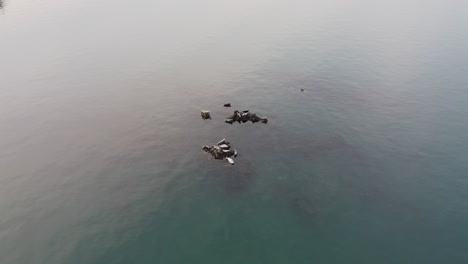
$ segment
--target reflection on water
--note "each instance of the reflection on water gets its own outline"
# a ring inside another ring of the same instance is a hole
[[[3,0],[0,0],[0,9],[3,9],[4,5],[4,4]]]

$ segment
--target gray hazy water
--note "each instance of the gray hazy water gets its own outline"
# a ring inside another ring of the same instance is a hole
[[[468,121],[468,22],[466,1],[418,0],[247,1],[51,0],[0,0],[0,263],[414,263],[468,263]],[[200,146],[214,143],[225,136],[241,152],[234,167],[209,159]],[[270,124],[225,124],[221,121],[235,108],[246,108],[270,118]],[[200,109],[212,109],[213,120],[201,121]],[[228,101],[235,107],[227,110],[220,106]]]

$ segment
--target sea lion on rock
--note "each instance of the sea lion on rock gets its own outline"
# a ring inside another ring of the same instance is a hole
[[[260,122],[266,124],[268,121],[267,117],[261,117],[260,120]]]
[[[226,120],[225,118],[225,122],[231,124],[237,121],[239,123],[245,123],[249,121],[253,122],[251,123],[261,122],[266,124],[268,121],[267,117],[259,117],[254,113],[250,113],[249,110],[245,110],[242,112],[237,111],[239,110],[235,110],[232,116],[229,116]]]
[[[229,142],[224,138],[223,139],[213,146],[212,147],[204,146],[201,148],[206,152],[211,153],[212,156],[216,159],[226,159],[232,156],[236,157],[237,156],[237,152],[236,150],[232,150]],[[232,164],[234,163],[229,162]]]
[[[244,112],[242,115],[242,122],[245,123],[250,120],[250,118],[251,114],[247,112]]]

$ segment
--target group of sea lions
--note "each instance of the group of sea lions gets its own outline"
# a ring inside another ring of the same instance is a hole
[[[249,110],[244,110],[241,112],[235,109],[234,114],[225,119],[225,123],[232,124],[237,121],[239,123],[245,123],[249,121],[253,123],[255,123],[260,122],[265,124],[268,123],[268,118],[264,116],[263,117],[259,117],[256,113],[252,113],[251,114]],[[202,119],[206,120],[207,119],[211,119],[211,116],[210,111],[206,110],[202,110],[201,115]],[[230,103],[226,104],[224,104],[224,107],[231,107]]]
[[[234,164],[234,162],[231,157],[233,157],[231,156],[237,157],[238,154],[236,149],[231,149],[230,143],[224,139],[220,141],[215,145],[211,147],[206,146],[206,145],[201,148],[206,152],[211,153],[214,158],[217,159],[225,159],[225,157],[230,164]]]
[[[254,112],[253,114],[248,111],[250,110],[245,110],[241,112],[237,110],[235,110],[232,116],[228,117],[225,121],[227,123],[232,124],[236,121],[239,123],[245,123],[249,121],[253,122],[251,123],[261,122],[266,124],[268,121],[267,117],[258,117]]]
[[[203,146],[202,149],[206,152],[210,153],[216,159],[226,159],[231,164],[235,164],[231,157],[232,156],[237,157],[237,150],[231,150],[230,144],[224,139],[215,145],[211,147],[207,146]],[[231,124],[236,121],[239,123],[245,123],[249,121],[253,123],[259,122],[267,124],[268,120],[267,117],[258,117],[255,113],[251,114],[249,110],[245,110],[241,112],[235,110],[232,116],[228,117],[224,122]],[[202,110],[201,113],[202,119],[206,120],[207,119],[211,119],[210,111],[206,110]],[[226,103],[228,104],[224,104],[224,107],[231,107],[231,103]]]

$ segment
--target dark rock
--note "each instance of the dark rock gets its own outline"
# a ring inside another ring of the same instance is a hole
[[[253,123],[259,122],[266,123],[269,121],[266,117],[259,118],[255,113],[250,113],[249,110],[245,110],[242,112],[237,111],[239,110],[235,110],[232,116],[230,116],[224,121],[227,123],[232,124],[233,122],[244,123],[250,121]]]
[[[305,91],[303,90],[305,89],[300,89],[301,92]]]
[[[250,119],[251,122],[254,123],[259,122],[260,120],[260,118],[255,114],[251,114]]]
[[[229,103],[225,104],[224,103],[224,107],[231,107],[231,104]]]
[[[239,122],[239,124],[242,119],[242,116],[240,112],[236,110],[234,111],[233,120]]]
[[[202,151],[203,150],[206,152],[210,152],[210,147],[209,147],[205,145],[205,146],[202,147]]]
[[[221,152],[219,152],[215,151],[217,152],[213,153],[214,158],[217,159],[224,159],[224,154]]]
[[[250,118],[251,114],[247,112],[244,112],[242,115],[242,122],[245,123],[250,120]]]

